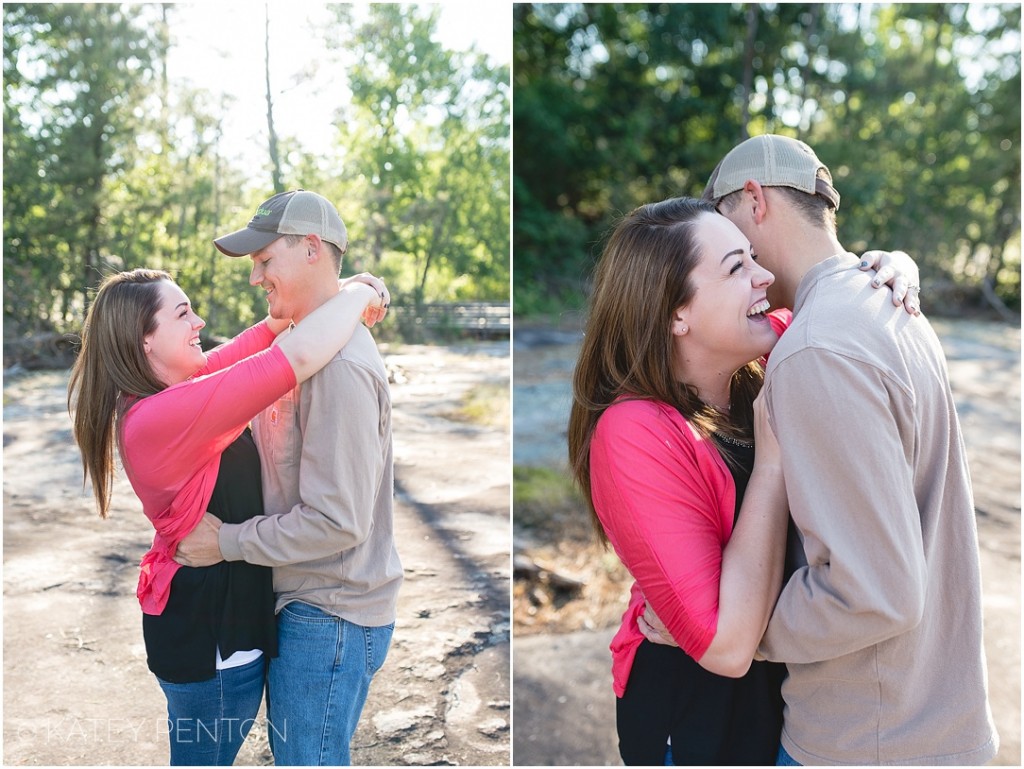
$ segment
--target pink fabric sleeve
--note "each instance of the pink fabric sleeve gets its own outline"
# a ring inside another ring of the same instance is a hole
[[[787,309],[777,309],[768,313],[768,318],[771,325],[777,336],[781,336],[792,323],[792,311]]]
[[[133,452],[129,459],[133,471],[138,477],[159,478],[172,484],[187,477],[210,458],[217,456],[238,437],[253,417],[296,385],[295,375],[281,348],[271,347],[227,368],[179,383],[141,401],[133,408],[125,427],[125,447],[144,446],[149,450]]]
[[[206,353],[207,363],[195,376],[200,376],[226,368],[246,358],[270,347],[276,338],[276,334],[272,331],[265,320],[263,320],[239,334],[229,341]]]
[[[279,347],[271,347],[228,367],[184,382],[137,402],[125,416],[123,454],[126,471],[156,531],[152,549],[143,557],[138,596],[145,612],[158,615],[166,603],[170,582],[179,565],[170,559],[179,542],[195,527],[207,508],[216,481],[220,454],[238,437],[253,417],[296,385],[294,370]]]
[[[678,412],[663,404],[646,401],[624,401],[611,406],[598,422],[590,451],[592,493],[595,507],[614,549],[683,650],[698,660],[710,645],[717,628],[719,588],[723,549],[731,533],[735,500],[735,487],[727,480],[729,472],[715,449],[704,444]],[[623,623],[635,626],[636,615],[643,609],[635,593]]]

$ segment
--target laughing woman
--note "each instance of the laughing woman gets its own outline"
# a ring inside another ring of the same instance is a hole
[[[599,535],[610,544],[635,579],[631,599],[611,648],[620,753],[626,764],[774,764],[781,734],[784,666],[752,660],[777,598],[784,572],[788,519],[779,449],[758,395],[763,381],[762,362],[792,318],[788,311],[771,312],[765,293],[775,278],[760,266],[741,232],[707,202],[681,198],[640,207],[617,224],[598,265],[585,334],[574,376],[574,395],[568,433],[570,466],[590,506]],[[663,624],[678,646],[653,643],[645,638],[648,604]]]
[[[126,474],[157,534],[143,559],[138,589],[148,665],[167,697],[171,765],[231,765],[256,716],[263,695],[265,662],[278,651],[271,569],[237,561],[201,568],[181,567],[171,559],[178,544],[209,511],[226,521],[237,523],[263,513],[259,458],[247,424],[256,414],[324,366],[349,339],[361,317],[371,326],[386,312],[386,291],[380,281],[367,275],[348,281],[338,294],[277,340],[289,323],[268,318],[207,355],[198,344],[204,324],[183,292],[165,272],[140,269],[111,275],[102,283],[87,316],[81,350],[70,377],[68,402],[74,433],[101,517],[110,507],[116,445]]]

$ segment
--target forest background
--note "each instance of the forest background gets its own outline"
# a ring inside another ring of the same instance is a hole
[[[265,301],[248,283],[249,265],[223,258],[212,249],[212,237],[245,226],[259,202],[279,191],[302,186],[338,202],[351,243],[342,274],[370,271],[388,280],[399,322],[383,325],[376,336],[403,331],[403,308],[438,301],[476,300],[509,301],[510,68],[471,45],[454,51],[439,40],[439,5],[388,4],[238,5],[217,39],[224,49],[253,48],[261,65],[241,78],[265,84],[262,126],[251,132],[255,153],[241,154],[224,128],[240,106],[237,94],[207,88],[218,72],[196,81],[176,75],[167,62],[207,52],[181,38],[185,6],[174,4],[4,4],[3,306],[5,351],[14,340],[46,339],[80,330],[90,293],[109,272],[143,266],[171,271],[207,322],[204,335],[232,335],[265,314]],[[314,76],[325,87],[296,108],[315,120],[326,110],[327,149],[307,146],[281,126],[286,93]],[[314,12],[318,15],[287,48],[280,48],[281,19]],[[260,18],[258,35],[241,34],[241,16]],[[282,73],[298,59],[303,68],[286,78]],[[218,9],[208,8],[211,25]]]
[[[513,7],[513,302],[514,306],[513,583],[514,764],[609,764],[618,762],[608,652],[633,580],[614,554],[597,543],[584,502],[568,471],[565,439],[590,277],[613,222],[640,204],[681,195],[699,196],[719,159],[747,136],[775,132],[803,139],[829,167],[843,200],[837,218],[841,243],[855,252],[868,248],[904,249],[921,265],[922,305],[943,343],[972,466],[983,576],[991,704],[1003,742],[994,764],[1020,765],[1020,31],[1020,5],[971,3],[534,4]]]
[[[781,133],[805,140],[831,169],[843,200],[838,219],[842,242],[855,253],[868,248],[903,249],[921,265],[924,310],[948,314],[980,309],[1014,323],[1020,320],[1020,4],[945,3],[587,4],[515,4],[513,24],[513,195],[514,307],[518,317],[551,315],[584,306],[588,279],[606,233],[617,218],[641,204],[680,195],[699,196],[716,163],[732,147],[752,134]]]

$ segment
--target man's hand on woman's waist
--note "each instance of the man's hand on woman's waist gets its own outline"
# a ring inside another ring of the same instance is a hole
[[[193,531],[188,534],[179,544],[174,555],[174,560],[183,566],[196,567],[203,567],[212,565],[224,560],[219,545],[218,533],[222,523],[220,519],[207,512]]]

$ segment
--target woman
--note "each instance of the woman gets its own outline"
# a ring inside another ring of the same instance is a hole
[[[569,455],[575,478],[586,495],[600,536],[611,544],[636,581],[621,627],[611,644],[620,752],[626,764],[775,764],[782,717],[782,666],[752,660],[782,583],[788,518],[778,447],[758,396],[763,379],[762,360],[790,320],[789,312],[770,313],[765,291],[775,278],[759,266],[741,232],[703,200],[675,199],[638,208],[615,227],[598,266],[587,327],[574,377],[574,396],[569,425]],[[680,647],[651,644],[641,632],[646,599]]]
[[[110,506],[116,444],[125,472],[157,532],[152,547],[143,558],[138,593],[143,610],[143,627],[148,663],[167,697],[172,765],[231,765],[256,716],[263,693],[265,658],[276,654],[277,643],[271,570],[239,561],[202,568],[181,567],[171,559],[178,543],[210,511],[225,521],[238,522],[263,513],[259,458],[247,425],[254,416],[325,365],[349,339],[361,317],[371,326],[386,313],[386,291],[379,280],[367,275],[343,282],[340,292],[279,340],[275,337],[290,324],[268,318],[206,355],[199,346],[199,333],[205,324],[166,272],[140,269],[111,275],[102,284],[87,315],[80,353],[71,374],[68,402],[75,434],[101,517],[106,517]]]

